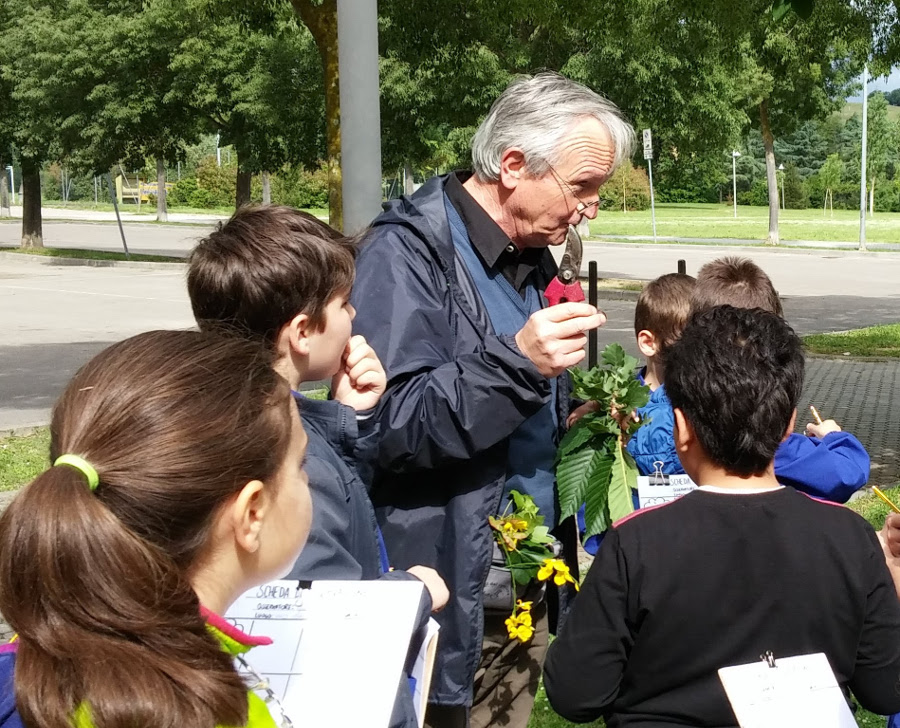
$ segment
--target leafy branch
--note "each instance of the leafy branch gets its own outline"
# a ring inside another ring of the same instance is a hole
[[[634,410],[647,404],[649,397],[649,388],[639,382],[634,373],[639,362],[627,354],[619,344],[609,344],[602,353],[600,365],[588,371],[572,369],[575,396],[585,400],[598,402],[598,411],[587,413],[573,425],[560,444],[557,454],[557,481],[562,519],[574,515],[585,504],[586,537],[602,533],[615,521],[633,512],[631,491],[636,485],[637,467],[624,446],[627,439],[644,423],[633,421]]]

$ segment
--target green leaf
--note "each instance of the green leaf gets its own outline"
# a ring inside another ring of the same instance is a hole
[[[560,508],[560,521],[575,514],[585,501],[589,488],[597,486],[597,471],[606,455],[605,449],[597,450],[590,448],[585,448],[570,455],[561,462],[556,471]]]
[[[588,415],[577,422],[568,431],[560,443],[557,453],[557,462],[562,458],[566,457],[570,453],[580,448],[595,435],[589,427]]]
[[[550,535],[548,526],[539,525],[534,529],[530,537],[531,541],[543,544],[547,544],[551,543],[555,540],[553,536]]]
[[[632,488],[636,487],[636,482],[638,471],[635,463],[631,456],[622,445],[621,439],[617,439],[614,449],[614,459],[609,487],[608,499],[610,519],[614,522],[628,515],[633,512]]]
[[[586,538],[604,532],[608,528],[611,522],[609,517],[608,498],[610,479],[614,459],[608,445],[613,441],[610,437],[607,446],[597,453],[595,468],[590,475],[590,482],[585,500],[585,510]]]

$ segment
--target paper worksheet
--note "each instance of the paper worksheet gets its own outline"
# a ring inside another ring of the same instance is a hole
[[[310,588],[301,588],[296,581],[281,580],[258,587],[240,597],[224,617],[247,634],[271,637],[274,644],[255,648],[245,657],[253,669],[268,680],[285,713],[296,726],[327,726],[331,728],[383,728],[388,725],[414,629],[423,585],[417,581],[314,581]]]
[[[640,508],[657,505],[673,501],[698,487],[687,475],[664,475],[660,474],[652,476],[638,476],[637,483]]]
[[[743,728],[795,728],[799,726],[815,726],[819,728],[858,728],[825,654],[814,654],[774,659],[774,667],[763,661],[720,669],[718,673],[739,724]]]

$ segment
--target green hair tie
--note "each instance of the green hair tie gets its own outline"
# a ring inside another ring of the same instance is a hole
[[[81,457],[73,454],[63,454],[54,461],[54,466],[67,465],[76,469],[82,473],[87,479],[90,490],[93,491],[99,486],[99,477],[97,472],[93,466]]]

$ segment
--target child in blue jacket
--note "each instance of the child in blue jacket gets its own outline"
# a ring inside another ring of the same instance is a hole
[[[691,315],[715,306],[726,304],[744,308],[762,308],[783,318],[783,310],[777,293],[767,275],[750,260],[726,257],[707,264],[700,269],[697,279],[681,274],[667,274],[648,283],[641,292],[635,309],[635,330],[638,346],[647,361],[637,377],[651,389],[649,404],[637,410],[637,415],[646,422],[628,442],[627,447],[643,476],[659,471],[665,474],[683,474],[684,470],[675,451],[673,410],[664,387],[665,351],[676,341]],[[774,461],[776,477],[782,483],[819,498],[838,503],[845,503],[854,492],[865,485],[869,477],[870,460],[865,448],[852,434],[844,432],[834,420],[825,420],[822,424],[807,423],[807,435],[791,433],[777,450]],[[575,411],[569,420],[569,426],[592,405],[588,403]],[[590,553],[596,552],[600,540],[590,538],[584,548]]]
[[[275,369],[289,382],[309,439],[305,464],[313,505],[313,521],[307,545],[287,578],[303,580],[420,579],[427,587],[420,615],[425,623],[429,610],[441,609],[449,598],[443,581],[433,569],[421,565],[392,572],[369,495],[371,465],[376,456],[377,426],[372,415],[386,385],[386,376],[378,357],[362,336],[351,335],[355,310],[348,300],[355,275],[355,243],[309,214],[284,206],[243,207],[198,245],[190,257],[188,288],[194,314],[200,329],[225,329],[264,345],[276,354]],[[391,727],[413,728],[417,723],[407,686],[401,684]],[[331,380],[331,400],[316,402],[298,392],[304,382]]]

